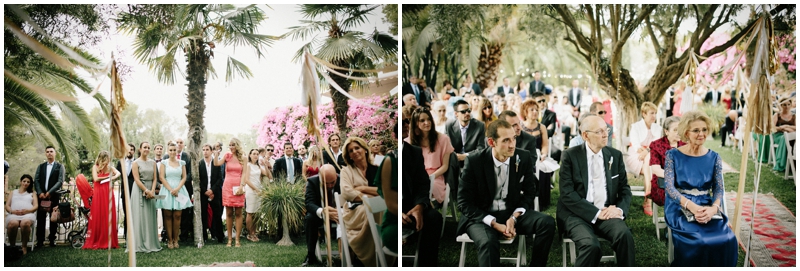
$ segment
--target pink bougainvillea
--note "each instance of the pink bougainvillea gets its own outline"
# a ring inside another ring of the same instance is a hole
[[[698,81],[702,80],[709,84],[714,84],[719,80],[725,79],[722,83],[726,83],[732,80],[732,74],[735,69],[727,69],[720,78],[719,71],[731,62],[736,60],[742,52],[737,46],[732,46],[724,51],[711,56],[705,60],[698,58],[700,65],[698,69],[696,69],[696,77]],[[700,55],[715,47],[721,45],[730,40],[731,36],[727,33],[721,32],[716,32],[709,37],[703,44],[700,49]],[[746,65],[746,56],[743,56],[736,65],[743,67]],[[690,43],[688,43],[678,48],[678,52],[682,53],[689,48]]]
[[[295,146],[317,144],[313,135],[309,135],[307,128],[308,107],[296,104],[285,107],[276,108],[265,115],[261,122],[255,125],[258,135],[256,142],[259,147],[268,144],[274,144],[276,157],[283,155],[283,142],[290,142]],[[392,112],[381,111],[368,107],[361,103],[350,100],[348,114],[348,130],[344,132],[348,136],[356,136],[366,140],[378,139],[388,148],[393,148],[397,143],[397,139],[393,139],[391,135],[393,128],[396,124],[396,115]],[[333,112],[332,103],[318,106],[318,117],[322,140],[326,140],[331,134],[338,133],[337,127]],[[396,111],[397,107],[396,96],[373,96],[359,99],[364,103],[375,106],[386,107]]]

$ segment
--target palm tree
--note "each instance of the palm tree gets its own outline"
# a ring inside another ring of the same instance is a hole
[[[276,37],[256,33],[257,28],[266,18],[264,12],[255,5],[240,7],[228,4],[218,5],[198,4],[194,5],[129,5],[129,11],[120,13],[119,18],[119,29],[130,34],[135,34],[134,55],[139,62],[149,65],[151,71],[156,74],[158,81],[170,85],[175,83],[178,74],[184,75],[187,82],[187,118],[189,129],[187,137],[187,150],[193,161],[198,161],[201,147],[204,141],[204,133],[205,89],[209,74],[216,78],[216,71],[210,61],[214,54],[216,44],[247,47],[254,50],[259,58],[263,56],[262,51],[273,43]],[[250,69],[239,61],[228,55],[225,77],[226,82],[230,82],[237,76],[248,78],[253,77]],[[194,224],[195,242],[202,245],[201,209],[199,204],[194,204]],[[195,197],[199,197],[199,180],[194,177],[193,184]],[[179,63],[180,53],[186,60],[185,74],[180,68]],[[192,167],[192,176],[198,176],[197,167]]]
[[[389,34],[376,31],[368,34],[363,32],[353,30],[369,20],[367,16],[380,5],[311,4],[300,5],[300,12],[309,20],[301,20],[302,25],[290,27],[290,31],[284,34],[282,38],[291,37],[293,41],[299,39],[303,40],[327,29],[327,36],[321,38],[314,36],[312,40],[300,48],[295,55],[295,61],[301,58],[305,52],[316,52],[315,56],[337,66],[353,69],[374,69],[380,66],[396,63],[397,40]],[[344,137],[347,126],[347,118],[346,114],[349,108],[346,96],[340,93],[331,86],[329,89],[334,106],[335,117],[340,135]],[[332,73],[327,73],[345,92],[350,92],[352,84],[358,90],[362,85],[350,80]],[[373,76],[378,74],[369,74],[351,71],[350,76]],[[321,17],[327,18],[322,20],[314,20]]]

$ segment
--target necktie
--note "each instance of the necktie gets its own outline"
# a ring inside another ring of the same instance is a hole
[[[500,186],[500,196],[501,200],[506,198],[508,193],[507,180],[508,176],[507,171],[507,165],[505,164],[501,164],[498,168],[498,173],[497,178],[501,185]]]
[[[291,158],[289,157],[286,158],[287,166],[287,172],[288,180],[290,183],[294,183],[294,177],[293,162]]]
[[[604,182],[604,176],[603,171],[602,160],[599,155],[593,155],[592,175],[593,187],[594,196],[593,203],[597,208],[602,209],[604,206],[606,199],[606,190]]]
[[[462,153],[466,153],[466,140],[467,128],[465,127],[461,127],[461,131],[462,145]]]
[[[179,160],[181,160],[181,153],[178,153],[177,158]]]

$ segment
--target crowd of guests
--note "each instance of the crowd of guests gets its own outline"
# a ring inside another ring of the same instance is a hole
[[[584,93],[577,80],[564,92],[543,83],[537,71],[529,85],[521,81],[513,88],[506,77],[501,86],[482,89],[468,77],[461,89],[453,89],[450,82],[444,82],[443,89],[437,92],[420,84],[425,81],[414,77],[403,88],[403,151],[405,159],[403,176],[402,225],[408,231],[421,234],[418,258],[419,266],[438,266],[439,233],[443,228],[440,211],[445,197],[450,197],[462,215],[458,222],[457,235],[466,234],[475,242],[480,266],[497,266],[499,262],[498,240],[514,238],[517,234],[536,234],[530,266],[544,266],[556,228],[562,237],[572,239],[577,248],[576,266],[597,266],[602,257],[598,237],[608,240],[615,252],[618,266],[633,266],[635,262],[635,244],[625,218],[630,216],[631,189],[628,183],[629,176],[645,179],[645,199],[642,212],[652,216],[652,202],[665,207],[667,224],[672,229],[675,251],[674,266],[735,266],[738,251],[732,231],[726,226],[728,218],[721,209],[723,189],[721,156],[703,145],[720,126],[700,110],[684,112],[674,106],[680,103],[673,89],[659,105],[647,101],[642,104],[637,122],[630,126],[629,136],[622,146],[612,147],[611,106],[590,93]],[[709,106],[719,106],[731,111],[733,122],[722,127],[721,131],[733,132],[744,107],[744,100],[730,102],[738,94],[727,91],[703,93]],[[560,162],[556,219],[540,212],[549,208],[551,183],[549,174],[537,168],[549,156]],[[774,121],[778,133],[794,132],[793,96],[776,99]],[[776,162],[776,167],[785,165],[785,147],[782,161]],[[659,111],[659,107],[667,107],[667,116]],[[533,210],[537,197],[539,210]],[[445,196],[447,186],[452,193]]]

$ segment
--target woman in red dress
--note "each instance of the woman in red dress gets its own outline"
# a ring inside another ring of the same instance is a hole
[[[101,151],[98,156],[92,169],[93,180],[94,184],[91,211],[89,215],[87,230],[86,239],[83,249],[99,249],[118,248],[116,209],[114,199],[117,198],[112,195],[112,181],[120,177],[120,172],[113,167],[109,167],[110,159],[108,151]]]

